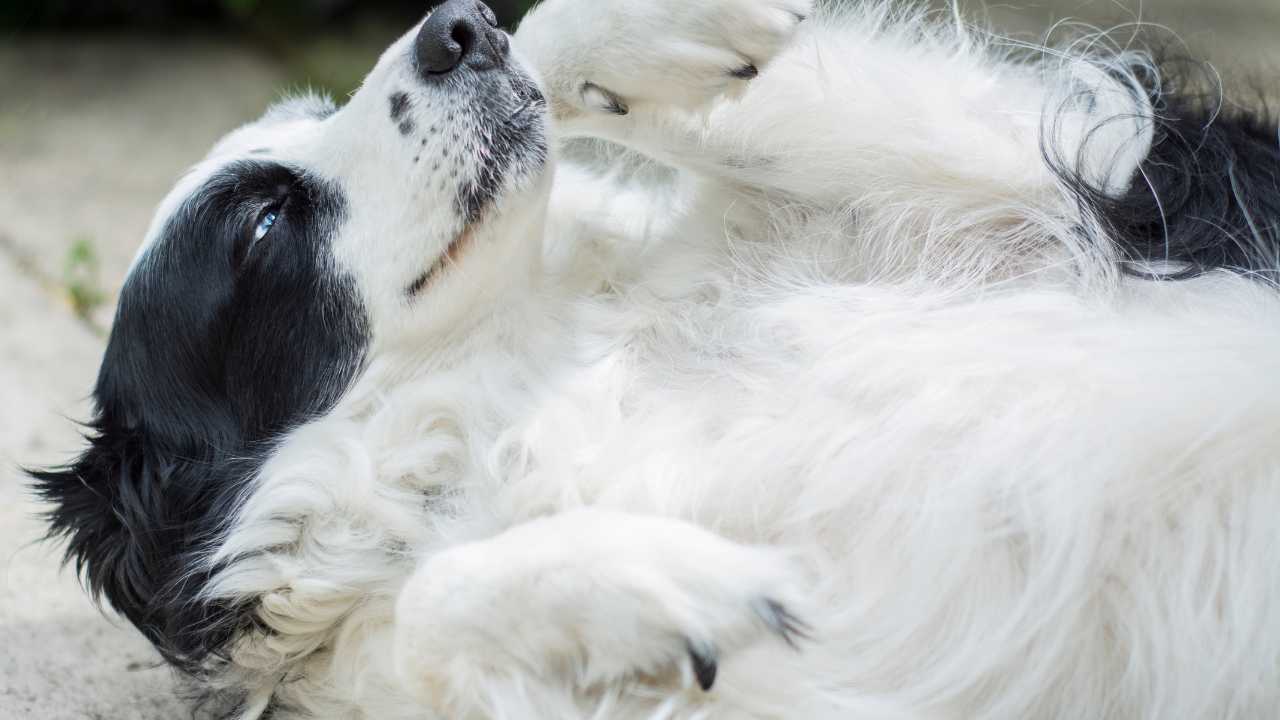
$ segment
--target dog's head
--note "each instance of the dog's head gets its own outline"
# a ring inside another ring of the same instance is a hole
[[[52,505],[51,526],[69,540],[69,553],[91,589],[128,617],[176,664],[196,667],[230,638],[250,614],[201,602],[197,596],[205,576],[199,559],[227,526],[257,468],[288,431],[330,410],[377,354],[422,345],[484,311],[494,295],[536,258],[549,170],[545,102],[487,7],[474,0],[449,0],[390,49],[344,109],[315,97],[287,102],[221,141],[165,199],[127,281],[98,381],[90,447],[72,467],[35,474],[38,490]]]

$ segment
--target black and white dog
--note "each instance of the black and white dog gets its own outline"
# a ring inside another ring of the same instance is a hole
[[[1275,124],[1189,97],[1144,56],[1086,46],[1012,51],[960,22],[870,1],[814,8],[810,0],[546,0],[510,39],[478,0],[448,0],[392,47],[344,109],[312,97],[284,103],[222,141],[165,199],[127,282],[99,380],[91,446],[73,467],[34,475],[85,581],[207,691],[234,698],[236,718],[1214,718],[1274,718],[1280,699],[1280,145]]]

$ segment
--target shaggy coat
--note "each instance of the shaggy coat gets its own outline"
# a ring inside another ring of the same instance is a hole
[[[126,284],[98,384],[89,448],[74,466],[33,475],[89,589],[123,614],[231,718],[288,720],[465,718],[1272,719],[1280,706],[1280,143],[1275,124],[1242,112],[1098,36],[1058,48],[1017,46],[964,23],[871,0],[813,7],[810,0],[545,0],[510,39],[476,0],[449,0],[393,46],[343,109],[317,97],[290,100],[223,140],[165,199]]]

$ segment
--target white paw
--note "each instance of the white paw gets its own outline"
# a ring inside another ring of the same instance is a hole
[[[581,109],[598,113],[627,114],[634,107],[650,103],[696,108],[718,98],[738,92],[791,43],[800,24],[813,10],[813,0],[593,0],[590,5],[579,0],[552,0],[533,22],[534,27],[544,21],[546,28],[525,34],[534,50],[555,41],[553,27],[573,28],[583,35],[581,39],[559,37],[560,42],[575,46],[574,53],[542,53],[547,79]]]
[[[585,510],[532,522],[487,541],[451,549],[426,561],[400,594],[396,624],[397,670],[409,690],[445,711],[458,711],[460,699],[477,696],[479,687],[496,679],[539,679],[588,687],[633,677],[657,683],[681,677],[685,687],[713,688],[722,658],[744,647],[772,637],[782,651],[793,652],[810,631],[793,610],[800,584],[791,558],[780,551],[736,544],[689,524],[669,519]]]

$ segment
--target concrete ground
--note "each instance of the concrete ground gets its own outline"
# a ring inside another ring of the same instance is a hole
[[[191,715],[153,651],[123,622],[97,610],[84,596],[71,572],[59,569],[58,548],[39,543],[41,523],[16,467],[64,462],[80,441],[73,420],[87,417],[86,397],[97,369],[114,298],[154,207],[177,176],[223,133],[256,115],[287,83],[285,70],[271,58],[227,41],[150,38],[18,39],[0,45],[0,287],[7,288],[0,309],[0,720],[170,720]],[[1258,73],[1275,96],[1280,90],[1280,3],[1271,0],[1146,0],[1143,19],[1163,21],[1220,65]],[[1077,14],[1107,26],[1126,16],[1111,0],[1008,1],[988,11],[998,25],[1033,36],[1054,20]]]
[[[0,717],[4,720],[171,720],[191,715],[174,694],[170,675],[147,644],[122,621],[98,611],[80,589],[72,571],[59,571],[58,547],[38,543],[42,528],[15,465],[62,463],[81,442],[71,420],[87,417],[86,397],[96,373],[114,297],[154,207],[186,165],[198,158],[221,134],[262,110],[283,80],[271,61],[218,42],[112,40],[20,42],[0,44],[0,287],[5,288],[0,310]],[[81,316],[69,298],[68,284],[92,295],[96,285],[106,300]],[[67,275],[77,247],[82,249],[72,278]]]

